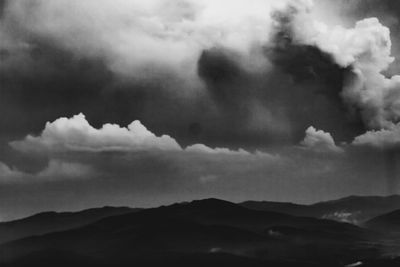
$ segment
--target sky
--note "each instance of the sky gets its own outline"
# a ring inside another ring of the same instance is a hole
[[[201,198],[216,197],[232,201],[265,200],[311,203],[353,195],[387,195],[399,193],[400,93],[400,4],[393,0],[149,0],[145,1],[135,0],[0,0],[0,221],[9,220],[46,210],[76,210],[107,205],[141,207],[149,207]]]

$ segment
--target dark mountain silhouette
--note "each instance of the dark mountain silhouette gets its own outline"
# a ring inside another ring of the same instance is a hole
[[[290,203],[286,203],[262,201],[247,201],[239,204],[242,206],[251,209],[269,211],[275,211],[296,216],[302,216],[318,218],[322,218],[358,224],[361,224],[366,221],[375,217],[395,210],[400,209],[400,195],[394,195],[386,197],[376,196],[352,196],[336,200],[318,203],[310,205],[302,205]]]
[[[216,199],[207,199],[183,204],[177,204],[109,217],[76,229],[27,238],[10,242],[0,246],[0,266],[9,266],[69,266],[76,264],[87,266],[149,266],[307,266],[343,266],[367,257],[377,257],[378,249],[372,245],[371,240],[374,236],[369,231],[350,224],[312,218],[298,217],[275,212],[251,210],[236,204]]]
[[[106,217],[124,214],[140,210],[124,207],[103,207],[101,208],[96,208],[75,212],[47,212],[41,213],[25,218],[13,221],[0,223],[0,244],[13,240],[35,235],[40,235],[52,232],[68,230],[89,224]]]
[[[397,210],[392,212],[373,218],[365,223],[365,226],[369,228],[385,232],[397,233],[400,234],[400,210]]]

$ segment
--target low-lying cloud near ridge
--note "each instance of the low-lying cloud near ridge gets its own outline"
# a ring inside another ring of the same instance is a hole
[[[56,181],[62,179],[86,179],[91,177],[97,173],[91,166],[79,163],[68,162],[57,159],[53,159],[48,162],[47,167],[41,171],[37,173],[28,173],[17,169],[17,168],[8,166],[4,163],[0,161],[0,183],[5,183],[9,184],[14,183],[34,183],[40,181]]]

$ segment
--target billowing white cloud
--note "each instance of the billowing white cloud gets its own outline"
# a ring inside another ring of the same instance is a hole
[[[0,183],[28,183],[40,181],[56,181],[62,179],[80,179],[91,178],[96,172],[91,166],[79,163],[69,162],[64,161],[57,159],[51,159],[46,168],[39,172],[34,174],[21,171],[16,168],[10,167],[4,163],[0,161]]]
[[[391,54],[391,41],[389,28],[381,24],[377,18],[368,18],[357,22],[353,28],[346,28],[340,25],[332,26],[314,18],[310,11],[306,9],[292,9],[282,11],[285,12],[290,12],[291,20],[289,27],[293,36],[293,41],[302,44],[312,45],[331,55],[338,65],[345,67],[351,67],[355,76],[347,80],[342,92],[342,97],[350,106],[354,106],[361,110],[363,118],[367,126],[374,129],[389,128],[400,118],[400,76],[396,75],[391,77],[385,77],[383,73],[395,59]]]
[[[5,28],[11,28],[15,36],[21,33],[37,38],[45,39],[80,56],[104,59],[112,71],[122,74],[136,77],[147,76],[167,70],[186,75],[196,75],[196,62],[202,50],[216,46],[224,46],[240,52],[244,55],[250,56],[255,45],[266,42],[271,21],[269,14],[272,8],[283,5],[283,0],[253,0],[249,1],[239,0],[179,0],[175,1],[153,0],[116,0],[112,1],[104,0],[60,0],[56,1],[38,0],[14,0],[9,2],[4,20]],[[262,58],[256,56],[246,62],[252,64]]]
[[[81,152],[93,152],[116,151],[134,152],[147,151],[177,151],[191,153],[216,154],[229,155],[252,155],[262,156],[270,154],[257,151],[254,155],[243,149],[233,150],[226,148],[212,148],[202,144],[196,144],[183,148],[178,143],[175,139],[167,135],[156,136],[137,120],[133,122],[126,127],[122,127],[116,124],[104,124],[99,130],[90,125],[83,114],[79,114],[69,118],[62,117],[52,122],[47,122],[43,131],[39,136],[28,135],[24,140],[9,142],[14,149],[24,152],[47,153],[55,153],[72,151]]]
[[[330,133],[325,132],[321,130],[317,130],[317,129],[311,126],[305,131],[306,135],[304,139],[301,143],[302,146],[308,149],[319,152],[325,152],[329,151],[334,152],[339,152],[343,151],[342,148],[338,147],[335,143],[333,138]]]
[[[101,129],[97,129],[91,126],[82,113],[69,118],[60,118],[52,122],[47,122],[45,128],[40,136],[36,136],[28,135],[24,140],[11,142],[10,145],[18,150],[26,152],[39,152],[46,151],[51,152],[74,151],[90,151],[94,152],[107,151],[138,151],[154,149],[168,151],[177,151],[182,150],[180,146],[174,139],[167,135],[157,136],[151,132],[137,120],[126,127],[121,127],[115,124],[104,124]]]
[[[387,129],[375,130],[368,131],[365,133],[355,138],[352,145],[361,146],[368,146],[381,149],[394,149],[400,147],[400,123],[394,126]]]
[[[313,17],[305,14],[301,14],[293,20],[299,24],[294,24],[295,36],[297,42],[311,44],[332,55],[337,63],[342,66],[346,67],[351,65],[356,68],[374,68],[379,71],[385,69],[395,60],[391,55],[391,47],[390,30],[379,22],[378,18],[368,18],[357,22],[353,28],[345,28],[339,25],[331,27],[319,21],[313,19]]]

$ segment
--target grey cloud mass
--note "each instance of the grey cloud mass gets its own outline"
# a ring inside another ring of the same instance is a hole
[[[25,183],[29,184],[41,182],[50,182],[55,180],[64,179],[86,179],[95,176],[96,174],[95,170],[90,166],[84,164],[73,162],[68,162],[60,160],[54,159],[55,160],[50,160],[47,167],[39,172],[35,173],[28,173],[17,169],[17,168],[8,166],[2,162],[0,162],[0,184],[6,184]]]

